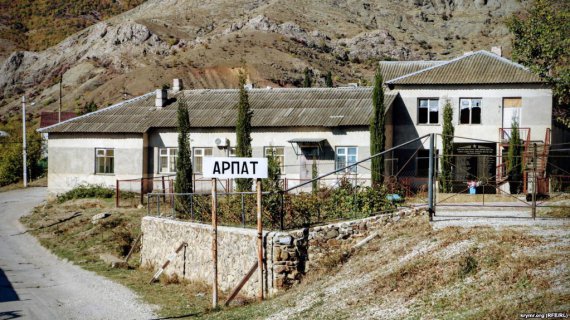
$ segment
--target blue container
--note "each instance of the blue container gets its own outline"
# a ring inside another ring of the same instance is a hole
[[[469,194],[476,194],[476,187],[469,187]]]

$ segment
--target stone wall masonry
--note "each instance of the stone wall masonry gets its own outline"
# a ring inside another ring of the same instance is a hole
[[[350,250],[356,243],[372,233],[396,223],[403,219],[428,215],[425,208],[401,209],[394,213],[291,231],[275,232],[263,232],[264,266],[264,284],[265,294],[269,296],[298,284],[306,273],[318,266],[323,260]],[[144,217],[142,223],[143,234],[141,256],[143,265],[149,265],[157,269],[164,263],[169,255],[183,242],[188,242],[188,247],[175,258],[165,271],[167,275],[175,274],[191,280],[197,280],[211,283],[213,275],[211,243],[212,227],[208,225],[154,217]],[[233,289],[248,271],[257,259],[257,231],[252,229],[229,227],[218,227],[218,278],[220,289],[227,292]],[[240,294],[249,297],[256,297],[259,291],[259,277],[255,273],[245,285]]]
[[[156,270],[164,263],[169,255],[183,242],[187,242],[188,246],[173,261],[163,272],[167,275],[177,275],[188,279],[211,283],[213,279],[212,244],[212,229],[210,225],[153,217],[144,217],[141,226],[143,232],[141,253],[142,265],[152,266]],[[220,290],[229,291],[235,287],[257,260],[257,231],[253,229],[245,229],[219,226],[218,231],[218,281]],[[243,288],[240,294],[253,297],[259,292],[259,277],[255,273]]]

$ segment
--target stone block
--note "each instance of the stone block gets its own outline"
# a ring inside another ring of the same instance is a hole
[[[339,234],[339,233],[338,229],[331,229],[326,233],[325,238],[327,239],[331,239],[336,238]]]

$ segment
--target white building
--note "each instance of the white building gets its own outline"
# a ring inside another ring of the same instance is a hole
[[[48,151],[49,155],[48,188],[51,193],[63,192],[83,183],[100,184],[115,187],[116,180],[150,178],[174,174],[177,154],[177,108],[180,103],[186,103],[190,114],[192,158],[195,172],[199,177],[203,158],[211,156],[232,156],[235,143],[235,128],[237,113],[238,90],[182,90],[180,82],[175,82],[174,90],[153,92],[40,130],[49,134]],[[468,138],[498,142],[503,128],[510,128],[512,117],[517,118],[521,128],[528,128],[532,140],[543,141],[545,133],[551,127],[552,93],[540,78],[521,66],[489,52],[480,51],[448,61],[426,62],[381,62],[381,68],[387,88],[385,96],[387,115],[387,148],[429,133],[442,133],[442,106],[447,100],[453,106],[456,135],[467,139],[455,139],[457,143],[473,141]],[[372,87],[358,88],[320,88],[248,89],[253,115],[252,145],[254,157],[264,156],[272,148],[282,162],[282,171],[289,187],[310,178],[313,159],[318,163],[319,175],[369,157],[369,121],[372,109]],[[427,148],[425,144],[404,174],[415,177],[424,175],[422,160]],[[398,168],[421,146],[415,145],[406,150],[399,150],[392,155]],[[360,179],[369,179],[367,168],[359,168],[357,174]],[[139,181],[138,190],[150,191],[152,185]],[[388,173],[398,169],[389,166]],[[500,153],[501,145],[494,149]]]

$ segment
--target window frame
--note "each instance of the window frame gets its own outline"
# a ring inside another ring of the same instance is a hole
[[[285,147],[283,146],[264,146],[263,149],[263,156],[267,158],[269,154],[268,153],[269,149],[274,151],[274,155],[278,160],[280,164],[280,168],[281,174],[285,174]],[[275,150],[279,148],[280,148],[284,151],[281,155],[277,153],[276,152]]]
[[[482,100],[484,100],[480,97],[461,97],[463,98],[459,98],[458,113],[458,125],[481,125],[482,123]],[[462,123],[461,116],[462,105],[462,101],[470,101],[469,106],[469,122],[467,123]],[[479,123],[473,123],[473,100],[479,100],[479,107],[480,111],[479,116]]]
[[[440,98],[438,97],[423,97],[417,99],[417,104],[416,108],[417,112],[416,124],[419,125],[439,125],[440,123],[440,115],[441,111]],[[437,101],[437,122],[435,123],[431,123],[430,120],[430,102],[433,101]],[[420,117],[421,101],[426,99],[427,103],[427,122],[425,123],[421,123],[420,121]]]
[[[99,175],[115,175],[115,167],[114,163],[115,155],[115,148],[95,148],[94,151],[94,156],[95,160],[94,167],[94,174]],[[99,160],[97,160],[102,158],[105,159],[104,162],[103,166],[104,168],[103,172],[99,172]],[[105,170],[105,168],[110,164],[111,170]],[[99,151],[104,151],[104,154],[101,156],[99,155]],[[110,157],[107,153],[112,150],[112,154]],[[110,163],[107,163],[107,159],[111,159]]]
[[[193,169],[194,173],[201,174],[203,173],[203,159],[206,157],[213,157],[213,148],[211,147],[194,147],[192,150],[192,159]],[[198,170],[198,166],[196,161],[196,157],[201,158],[200,166],[200,170]],[[198,156],[196,156],[196,151],[199,150],[203,153],[202,154]],[[206,155],[206,150],[210,150],[210,155]]]
[[[335,170],[338,170],[351,164],[349,161],[348,156],[349,158],[349,152],[348,152],[350,148],[354,148],[356,152],[354,156],[355,156],[355,159],[353,163],[359,162],[358,161],[358,151],[359,147],[357,146],[336,146],[335,149]],[[338,159],[339,155],[338,150],[342,150],[341,149],[345,151],[344,155],[345,159],[343,165],[339,167],[339,163],[340,163]],[[358,166],[355,166],[350,169],[347,169],[342,172],[346,172],[357,173],[358,171]]]
[[[415,157],[416,167],[415,173],[417,178],[428,178],[429,176],[429,149],[419,149]],[[439,168],[439,149],[435,149],[434,152],[435,163],[434,164],[434,175],[438,172]],[[425,174],[421,173],[420,172],[420,161],[427,161],[426,170],[427,170]],[[421,157],[420,153],[422,153]]]
[[[177,169],[176,167],[177,163],[178,153],[179,148],[177,147],[163,147],[158,149],[158,173],[164,174],[171,173],[176,173]],[[167,171],[162,171],[163,157],[166,157],[167,165]],[[160,153],[164,150],[166,150],[166,155],[164,156]],[[171,151],[176,151],[176,154],[174,155],[171,154]],[[171,158],[174,158],[174,162],[172,163]],[[170,166],[173,165],[174,169]]]

